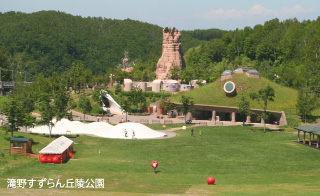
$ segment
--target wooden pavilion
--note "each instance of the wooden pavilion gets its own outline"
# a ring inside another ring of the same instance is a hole
[[[314,137],[316,134],[317,138],[316,143],[316,147],[319,148],[320,132],[320,127],[319,127],[312,125],[303,125],[305,126],[294,127],[294,129],[298,130],[298,142],[300,142],[300,131],[302,131],[304,136],[303,137],[303,144],[307,143],[306,142],[306,133],[309,133],[309,146],[313,145],[312,144],[312,140],[311,137],[312,137],[314,141]]]

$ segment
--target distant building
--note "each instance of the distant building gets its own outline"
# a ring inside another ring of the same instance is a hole
[[[260,74],[257,70],[253,69],[252,69],[248,71],[247,70],[246,74],[248,77],[253,78],[260,78]]]
[[[229,70],[225,70],[221,75],[221,77],[220,81],[223,81],[228,79],[232,79],[233,77],[233,71]]]
[[[171,92],[188,91],[194,88],[194,86],[193,85],[185,84],[180,84],[180,82],[176,80],[155,80],[152,82],[134,82],[130,79],[124,79],[124,91],[131,91],[132,89],[132,87],[138,87],[144,91],[151,91],[160,93],[161,91],[161,84],[162,86],[162,90]],[[205,82],[206,81],[202,82],[205,83]]]
[[[178,90],[183,91],[188,91],[194,88],[193,87],[192,85],[185,84],[181,84],[180,87],[180,89]]]
[[[260,78],[260,74],[257,70],[253,69],[251,69],[248,67],[241,67],[237,68],[237,69],[233,71],[229,70],[225,70],[221,75],[221,77],[220,81],[229,80],[227,79],[232,79],[234,73],[239,74],[243,74],[245,73],[248,77],[253,78]]]

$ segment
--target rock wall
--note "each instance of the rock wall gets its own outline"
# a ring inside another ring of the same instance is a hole
[[[174,26],[170,33],[168,27],[163,28],[163,38],[162,51],[162,55],[160,59],[158,60],[156,73],[157,79],[164,80],[168,79],[170,76],[169,69],[174,65],[178,66],[181,70],[183,68],[184,64],[183,57],[182,59],[183,53],[181,48],[181,44],[179,39],[181,35],[180,31],[178,31]]]

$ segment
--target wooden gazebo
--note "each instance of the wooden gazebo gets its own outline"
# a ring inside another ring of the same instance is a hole
[[[309,146],[313,145],[312,144],[311,135],[313,138],[314,139],[315,134],[317,137],[316,147],[319,148],[320,131],[320,127],[319,127],[312,125],[303,125],[305,126],[294,127],[294,129],[298,130],[298,142],[300,142],[300,131],[302,131],[304,136],[303,139],[303,144],[307,143],[306,142],[306,133],[309,133]]]

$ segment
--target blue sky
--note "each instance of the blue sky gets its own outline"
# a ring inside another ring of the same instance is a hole
[[[125,0],[0,0],[0,12],[19,11],[29,13],[45,10],[59,10],[74,15],[109,18],[114,19],[124,19],[128,18],[158,25],[162,27],[175,27],[180,30],[206,29],[213,28],[217,28],[225,30],[233,30],[237,28],[241,29],[248,25],[252,27],[258,24],[262,24],[266,21],[275,18],[282,20],[296,17],[299,20],[314,20],[318,18],[320,11],[320,0],[223,0]]]

